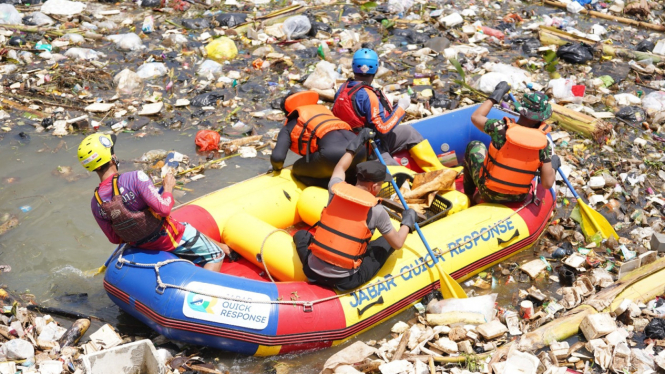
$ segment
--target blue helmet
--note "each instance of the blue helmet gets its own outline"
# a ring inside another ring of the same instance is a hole
[[[379,63],[378,56],[376,52],[370,49],[363,48],[354,53],[352,62],[353,72],[357,74],[376,74],[378,67]]]

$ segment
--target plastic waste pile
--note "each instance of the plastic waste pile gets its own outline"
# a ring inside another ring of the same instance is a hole
[[[157,184],[167,170],[177,173],[177,190],[188,192],[188,183],[205,177],[205,170],[222,168],[230,157],[251,158],[264,165],[285,118],[278,102],[286,93],[308,89],[318,92],[323,105],[331,106],[337,89],[352,76],[352,53],[362,47],[375,48],[382,62],[372,85],[383,90],[393,104],[406,95],[412,100],[403,121],[416,120],[482,102],[500,81],[508,82],[518,100],[524,92],[543,91],[550,97],[553,108],[551,140],[563,170],[584,201],[607,218],[618,233],[619,239],[583,235],[574,196],[561,181],[557,182],[557,216],[527,261],[513,261],[488,269],[465,283],[480,298],[497,291],[500,309],[492,308],[483,314],[483,323],[430,323],[426,309],[425,302],[416,319],[394,329],[395,336],[357,350],[383,360],[374,373],[424,372],[421,360],[393,359],[405,340],[401,355],[430,356],[437,362],[460,362],[459,357],[490,352],[578,307],[631,270],[642,268],[665,252],[663,230],[665,211],[665,32],[662,3],[642,1],[474,1],[400,0],[336,3],[327,0],[272,2],[262,0],[188,1],[182,0],[125,2],[54,0],[30,2],[18,0],[0,3],[0,145],[35,135],[61,137],[71,143],[90,132],[129,133],[135,138],[158,137],[185,139],[191,148],[146,151],[132,166],[146,171]],[[650,300],[632,301],[630,321],[619,316],[616,335],[590,338],[587,347],[555,346],[548,359],[512,350],[505,361],[488,363],[481,357],[471,372],[529,372],[533,364],[557,374],[563,366],[583,372],[593,358],[604,371],[624,368],[622,360],[629,356],[632,365],[660,366],[659,346],[632,348],[630,335],[614,340],[618,334],[641,334],[654,318],[644,314]],[[52,174],[73,183],[84,175],[59,165]],[[520,288],[511,304],[502,299],[498,284]],[[0,220],[0,236],[17,226],[14,216]],[[501,334],[483,335],[482,324],[488,324]],[[508,97],[500,106],[515,111]],[[527,300],[524,309],[533,313],[525,319],[521,304]]]
[[[24,300],[25,295],[15,296],[1,288],[3,305],[0,317],[0,373],[27,373],[42,374],[119,372],[123,371],[132,372],[168,373],[177,374],[187,370],[199,372],[224,374],[230,372],[224,364],[207,362],[185,350],[174,349],[163,336],[155,336],[152,340],[133,336],[121,335],[108,323],[99,323],[99,319],[66,312],[56,308],[41,308],[33,304],[34,300]],[[39,312],[43,309],[51,311],[53,315]],[[28,304],[28,308],[20,306],[24,302]],[[75,319],[73,323],[69,322],[71,318]]]

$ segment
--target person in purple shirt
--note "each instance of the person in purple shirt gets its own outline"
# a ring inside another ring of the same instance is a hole
[[[124,243],[143,249],[169,251],[209,270],[220,271],[224,254],[229,254],[230,250],[225,244],[214,241],[201,233],[189,224],[175,220],[170,215],[174,202],[172,191],[175,184],[175,177],[170,173],[164,177],[163,192],[159,192],[147,174],[142,171],[135,171],[119,174],[118,169],[119,163],[112,148],[116,142],[116,137],[96,133],[85,138],[81,143],[78,150],[79,160],[87,170],[96,172],[100,179],[100,183],[91,202],[91,210],[96,221],[111,243],[117,244]]]

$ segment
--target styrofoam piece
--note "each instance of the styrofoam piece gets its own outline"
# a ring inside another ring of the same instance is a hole
[[[86,374],[105,374],[128,373],[137,372],[141,373],[164,374],[167,372],[165,367],[159,363],[154,345],[150,340],[145,339],[87,355],[82,356],[83,366]]]
[[[97,351],[114,347],[122,343],[122,339],[109,324],[105,324],[99,329],[97,331],[90,335],[90,342]]]

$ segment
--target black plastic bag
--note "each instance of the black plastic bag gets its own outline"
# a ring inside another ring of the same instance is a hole
[[[494,28],[501,31],[505,33],[507,31],[515,31],[515,24],[513,23],[501,22],[495,27]]]
[[[393,29],[392,35],[399,37],[402,37],[406,39],[407,43],[412,44],[423,44],[429,40],[430,36],[424,33],[419,33],[409,29]]]
[[[529,38],[525,40],[524,39],[522,46],[522,50],[525,55],[532,57],[537,55],[538,54],[538,50],[541,46],[541,44],[539,40],[535,38]]]
[[[645,52],[652,52],[655,47],[655,44],[649,40],[642,40],[636,47],[636,51]]]
[[[184,19],[180,22],[185,28],[190,29],[196,30],[197,29],[204,29],[212,27],[210,23],[207,19],[203,18],[199,18],[197,19]]]
[[[328,24],[320,22],[311,22],[311,27],[309,32],[308,35],[312,37],[315,37],[318,32],[321,31],[327,33],[331,33],[332,29]]]
[[[646,327],[644,331],[647,338],[660,340],[665,338],[665,320],[658,318],[653,318]]]
[[[256,99],[266,97],[269,93],[268,89],[263,85],[258,84],[253,82],[247,82],[239,86],[238,91],[241,97],[251,98],[252,99]]]
[[[142,7],[151,8],[161,7],[161,0],[142,0],[140,3],[141,8]]]
[[[224,100],[224,93],[219,91],[213,91],[198,95],[192,99],[191,104],[192,106],[197,107],[212,106],[216,106],[218,100]]]
[[[567,62],[579,64],[585,63],[593,59],[593,48],[587,44],[581,43],[574,44],[572,43],[568,43],[558,48],[556,54],[557,56]]]
[[[224,13],[226,14],[221,14],[215,17],[216,21],[218,22],[220,27],[221,26],[234,27],[245,22],[248,14],[242,13]]]
[[[639,124],[645,121],[646,117],[646,113],[641,107],[635,106],[627,106],[620,109],[615,115],[616,117],[633,124]]]
[[[18,36],[13,36],[9,39],[8,44],[8,45],[16,47],[19,47],[26,44],[26,40],[22,37]]]

